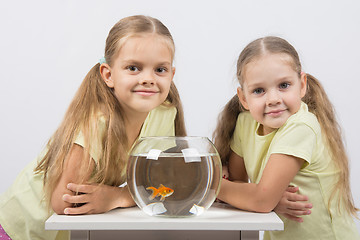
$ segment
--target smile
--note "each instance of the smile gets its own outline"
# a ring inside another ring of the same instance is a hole
[[[151,91],[141,90],[137,90],[133,92],[135,93],[142,96],[152,96],[158,93],[157,91]]]
[[[271,111],[264,114],[272,117],[277,117],[281,115],[286,111],[284,110],[273,110],[275,111]]]

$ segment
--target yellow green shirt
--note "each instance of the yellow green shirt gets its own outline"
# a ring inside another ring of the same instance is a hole
[[[0,223],[9,236],[14,240],[27,240],[42,239],[46,240],[57,239],[68,239],[69,235],[68,231],[45,231],[45,221],[54,212],[48,212],[45,204],[42,200],[44,195],[43,188],[43,174],[34,174],[34,169],[47,151],[45,149],[36,159],[27,165],[17,177],[12,186],[0,196]],[[147,117],[142,127],[139,137],[152,136],[175,136],[175,131],[174,123],[177,111],[175,107],[168,107],[161,105],[150,112]],[[101,153],[101,147],[97,147],[92,144],[90,154],[97,162]],[[98,131],[104,131],[104,121],[99,121]],[[75,142],[82,146],[83,139],[79,136]]]
[[[284,231],[273,231],[265,232],[264,236],[264,240],[273,239],[309,240],[314,239],[338,240],[343,239],[351,240],[360,238],[352,217],[347,214],[343,208],[339,214],[336,204],[333,200],[330,209],[327,208],[328,200],[337,177],[338,173],[330,156],[328,147],[325,143],[322,135],[320,126],[315,115],[309,112],[306,104],[302,103],[299,111],[290,117],[284,125],[278,129],[265,136],[258,135],[258,129],[260,124],[254,120],[249,112],[239,114],[231,143],[231,149],[238,155],[243,157],[247,173],[251,182],[256,183],[260,181],[262,174],[270,155],[276,153],[290,155],[303,159],[305,162],[290,184],[295,186],[299,186],[299,193],[309,197],[309,202],[313,203],[312,213],[307,216],[303,216],[304,222],[300,223],[292,221],[280,215],[280,217],[284,223]]]

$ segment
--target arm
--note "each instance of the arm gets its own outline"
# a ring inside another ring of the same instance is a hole
[[[73,144],[73,146],[68,157],[65,161],[63,171],[59,181],[53,192],[51,200],[51,205],[55,213],[60,214],[86,214],[106,212],[117,207],[125,207],[134,205],[134,203],[127,188],[120,188],[106,185],[86,184],[79,185],[74,183],[81,183],[82,180],[87,181],[95,166],[94,161],[82,161],[83,155],[83,148],[77,144]],[[78,170],[81,164],[89,164],[87,176],[83,179],[79,175]],[[79,207],[74,207],[74,205],[81,203],[86,203]],[[80,192],[85,194],[75,195],[76,192]],[[88,159],[89,155],[85,158]]]
[[[115,208],[120,207],[128,207],[136,205],[131,196],[127,186],[125,187],[117,187],[106,185],[89,184],[85,185],[84,184],[80,185],[72,183],[68,184],[68,188],[75,192],[77,191],[85,194],[74,196],[65,194],[63,198],[65,201],[74,204],[85,204],[78,207],[69,207],[64,210],[64,214],[90,214],[103,213]]]
[[[218,197],[221,200],[241,209],[259,212],[271,212],[277,205],[290,182],[299,170],[303,163],[303,160],[292,156],[281,154],[272,154],[269,159],[264,171],[261,179],[258,184],[233,182],[222,179],[220,191]]]
[[[246,171],[245,164],[243,158],[239,156],[235,153],[232,150],[230,156],[229,161],[229,165],[228,169],[229,175],[229,180],[236,182],[240,182],[247,183],[248,181],[248,176]]]
[[[58,183],[53,191],[51,198],[51,206],[55,213],[60,214],[64,214],[64,209],[68,207],[72,207],[72,204],[64,201],[63,199],[63,195],[66,194],[74,195],[74,193],[66,188],[69,182],[79,182],[80,180],[78,174],[78,170],[82,162],[81,160],[83,156],[83,150],[81,146],[74,144],[72,147],[68,156],[65,160],[62,173]],[[91,165],[90,170],[94,169]]]

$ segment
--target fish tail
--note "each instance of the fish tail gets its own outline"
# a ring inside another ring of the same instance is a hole
[[[158,194],[158,190],[156,188],[152,187],[147,187],[146,190],[152,190],[152,195],[149,196],[149,200],[153,200]]]

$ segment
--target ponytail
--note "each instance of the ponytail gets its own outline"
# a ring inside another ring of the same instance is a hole
[[[171,84],[169,93],[167,99],[170,103],[171,101],[171,105],[175,106],[177,110],[177,114],[175,120],[175,136],[186,136],[186,130],[185,125],[184,114],[182,104],[181,102],[179,93],[173,81]]]
[[[50,139],[47,145],[48,151],[34,170],[35,173],[43,173],[44,177],[43,182],[46,202],[50,207],[51,195],[53,190],[57,185],[62,173],[65,160],[69,154],[76,136],[81,132],[84,138],[84,155],[78,171],[79,179],[76,180],[83,183],[89,171],[91,159],[89,154],[91,141],[94,137],[101,137],[100,141],[103,147],[101,161],[96,162],[96,173],[91,176],[89,182],[118,186],[125,181],[125,177],[128,143],[126,136],[124,120],[121,107],[112,90],[105,83],[102,79],[99,70],[100,63],[96,63],[85,77],[66,112],[63,120],[59,127]],[[105,120],[104,127],[109,130],[104,132],[103,136],[98,136],[98,113],[102,114]]]
[[[351,193],[349,179],[349,163],[342,137],[340,125],[338,123],[335,116],[335,112],[333,106],[329,100],[321,84],[316,78],[309,74],[307,74],[307,92],[302,100],[308,105],[309,111],[316,115],[327,143],[331,152],[332,158],[339,172],[339,177],[337,183],[335,184],[328,203],[330,205],[331,200],[335,197],[337,192],[339,193],[337,197],[338,210],[342,199],[344,202],[344,206],[349,213],[356,217],[357,211],[360,211],[354,205],[353,199]]]
[[[244,109],[239,101],[238,97],[236,94],[225,106],[223,110],[218,117],[218,121],[217,126],[213,134],[213,139],[215,146],[219,153],[223,165],[227,165],[230,155],[231,150],[230,148],[230,144],[232,137],[233,133],[235,129],[237,118],[240,112],[244,111]]]

